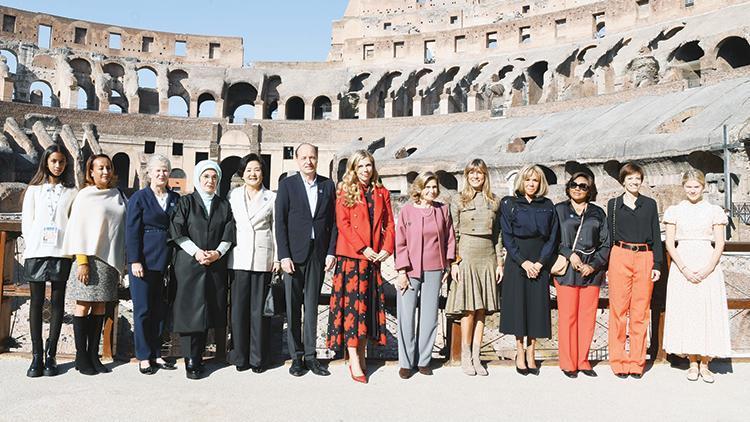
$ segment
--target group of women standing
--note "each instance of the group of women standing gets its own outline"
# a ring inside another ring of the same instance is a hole
[[[501,199],[492,193],[488,168],[480,158],[472,161],[464,171],[464,188],[449,206],[437,201],[440,191],[438,177],[429,171],[418,176],[411,185],[408,202],[401,209],[395,223],[389,192],[380,182],[372,154],[357,150],[349,160],[336,196],[336,259],[330,303],[327,346],[345,353],[353,380],[367,383],[366,350],[368,339],[383,346],[386,342],[384,283],[380,265],[395,253],[400,378],[408,379],[416,372],[431,376],[430,361],[437,332],[439,295],[442,285],[451,278],[445,312],[461,319],[462,370],[468,375],[488,375],[480,360],[485,318],[501,309],[500,332],[516,337],[516,370],[523,375],[540,373],[535,357],[536,338],[551,338],[549,285],[554,284],[557,293],[560,367],[567,377],[597,376],[588,360],[602,283],[608,281],[610,302],[609,347],[611,369],[618,377],[641,377],[644,370],[651,290],[660,276],[662,246],[656,202],[638,193],[645,174],[636,164],[625,164],[619,174],[625,192],[608,202],[608,213],[594,203],[597,191],[592,175],[576,172],[564,187],[568,199],[556,205],[546,198],[548,183],[539,166],[526,166],[519,172],[512,195]],[[149,185],[127,200],[117,187],[112,162],[107,155],[93,155],[86,163],[86,187],[77,192],[69,183],[67,158],[58,145],[45,150],[38,171],[27,190],[23,206],[23,232],[26,243],[25,275],[32,289],[31,324],[33,356],[27,376],[57,375],[55,356],[62,318],[66,286],[76,302],[74,321],[77,371],[89,375],[110,371],[98,360],[105,303],[116,301],[119,279],[127,270],[134,307],[135,350],[141,374],[176,368],[159,356],[168,302],[172,302],[173,331],[179,334],[187,378],[198,379],[204,373],[202,357],[209,328],[222,333],[230,323],[233,347],[229,358],[239,371],[263,372],[267,364],[268,322],[262,311],[273,272],[279,271],[274,226],[274,193],[262,187],[266,173],[262,159],[254,153],[243,158],[237,171],[244,183],[224,198],[216,192],[223,173],[217,164],[207,160],[196,164],[193,193],[182,197],[168,189],[170,162],[158,154],[148,161]],[[699,171],[689,171],[682,180],[687,200],[666,210],[667,250],[674,261],[670,269],[664,342],[666,351],[689,357],[688,379],[714,382],[707,361],[731,354],[723,278],[718,263],[723,247],[723,226],[728,222],[722,210],[701,198],[706,181]],[[50,336],[44,348],[41,336],[41,311],[47,281],[52,285]],[[232,303],[227,322],[228,297]]]

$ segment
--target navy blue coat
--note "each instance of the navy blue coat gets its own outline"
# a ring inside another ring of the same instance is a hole
[[[290,258],[296,263],[302,263],[306,261],[309,253],[309,241],[313,229],[315,234],[315,244],[320,262],[324,263],[326,255],[335,256],[336,239],[337,235],[335,219],[335,184],[329,179],[317,174],[318,198],[314,215],[311,213],[305,186],[301,174],[299,173],[282,180],[279,184],[275,204],[275,232],[277,243],[279,260]]]
[[[142,264],[145,270],[162,272],[166,271],[170,258],[170,249],[167,244],[169,238],[168,233],[171,215],[179,198],[178,194],[169,190],[166,211],[162,210],[153,192],[149,186],[134,193],[127,204],[126,225],[126,245],[128,264],[138,262]]]

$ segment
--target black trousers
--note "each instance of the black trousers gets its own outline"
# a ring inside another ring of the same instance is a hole
[[[309,253],[306,261],[302,263],[294,263],[295,269],[294,274],[284,274],[287,314],[287,339],[289,354],[294,359],[306,358],[311,359],[315,358],[316,352],[318,305],[324,274],[324,263],[320,262],[314,244],[311,240]],[[303,342],[302,308],[304,304],[304,340]]]
[[[268,346],[269,319],[262,316],[265,299],[270,284],[271,272],[259,272],[234,270],[231,288],[231,328],[233,349],[229,357],[231,363],[237,366],[247,366],[260,367],[264,364]]]
[[[180,346],[184,359],[196,359],[200,361],[201,358],[205,349],[207,333],[205,332],[195,332],[191,333],[180,333]]]

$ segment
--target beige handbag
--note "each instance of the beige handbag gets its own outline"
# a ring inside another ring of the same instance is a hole
[[[559,254],[550,271],[550,274],[554,276],[563,276],[567,271],[569,263],[568,259],[564,256]],[[585,214],[587,207],[583,211],[581,215],[581,222],[577,231],[571,250],[575,251],[576,244],[580,234],[581,229],[583,225]]]

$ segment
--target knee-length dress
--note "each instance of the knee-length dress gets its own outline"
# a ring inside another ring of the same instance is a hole
[[[464,205],[455,203],[451,205],[451,212],[458,245],[458,255],[461,259],[458,265],[459,271],[459,281],[453,280],[449,290],[446,307],[446,313],[459,315],[465,312],[484,310],[487,315],[498,311],[496,272],[499,257],[502,252],[502,242],[500,238],[499,199],[493,205],[485,199],[483,194],[477,194],[472,201]]]
[[[555,259],[558,243],[558,219],[552,201],[543,197],[534,199],[530,202],[523,196],[518,195],[514,197],[505,197],[501,202],[501,216],[502,238],[507,254],[502,283],[501,298],[500,333],[521,337],[525,336],[536,338],[551,338],[550,298],[549,293],[550,268]],[[537,279],[529,279],[520,264],[527,261],[544,264]]]
[[[725,283],[722,269],[720,263],[709,276],[697,285],[688,281],[676,265],[671,265],[668,277],[663,344],[666,352],[680,355],[693,354],[714,357],[727,357],[731,355],[730,331]],[[667,209],[664,215],[664,223],[676,225],[677,252],[683,261],[692,269],[699,269],[707,264],[712,254],[713,225],[727,225],[727,217],[721,208],[704,201],[695,204],[684,201]]]

